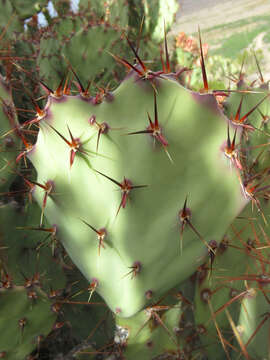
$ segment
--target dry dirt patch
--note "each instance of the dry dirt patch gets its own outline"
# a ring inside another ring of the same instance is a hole
[[[270,14],[270,4],[269,0],[195,0],[179,0],[180,8],[176,17],[176,23],[173,28],[173,32],[183,31],[189,34],[196,32],[199,24],[201,29],[207,29],[217,25],[227,24],[233,22],[253,16]]]
[[[206,39],[204,36],[204,41],[210,44],[210,48],[215,49],[218,39],[230,38],[237,30],[225,25],[231,23],[241,20],[246,20],[252,17],[270,15],[270,0],[183,0],[179,0],[180,8],[176,17],[176,22],[172,29],[171,34],[174,36],[182,30],[188,34],[197,33],[198,31],[198,24],[202,30],[206,30],[218,25],[225,26],[216,30],[209,31]],[[270,79],[270,45],[263,40],[266,33],[262,32],[253,40],[249,47],[256,50],[260,49],[263,53],[263,59],[261,63],[261,67],[266,80]],[[244,24],[239,28],[239,32],[245,33],[245,31],[250,31],[257,26],[256,21],[245,25]]]

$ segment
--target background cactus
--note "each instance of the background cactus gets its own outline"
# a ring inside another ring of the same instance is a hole
[[[0,343],[1,352],[1,357],[5,359],[20,359],[24,358],[39,345],[43,338],[49,334],[55,322],[57,315],[51,310],[51,306],[55,306],[46,296],[41,290],[36,287],[34,290],[29,290],[22,286],[13,286],[6,281],[2,276],[1,303],[1,317],[6,320],[1,322],[1,329],[2,333]],[[7,285],[11,285],[8,289]]]
[[[30,2],[22,9],[19,2],[2,1],[3,10],[12,20],[2,29],[1,42],[1,145],[1,206],[0,213],[1,327],[5,336],[0,339],[0,357],[10,359],[54,359],[57,353],[59,358],[94,359],[98,356],[106,359],[261,359],[269,357],[268,323],[269,319],[269,270],[268,257],[269,185],[268,136],[269,97],[268,86],[259,70],[259,59],[254,58],[261,77],[253,84],[245,80],[241,62],[236,70],[235,89],[225,89],[225,82],[208,80],[207,64],[200,37],[196,50],[196,59],[201,78],[199,86],[186,82],[185,71],[191,64],[175,62],[180,53],[168,52],[164,28],[172,24],[176,10],[176,1],[124,1],[80,1],[77,14],[66,0],[53,2],[57,14],[52,16],[46,2]],[[42,13],[48,23],[41,28],[38,20]],[[10,318],[8,307],[16,309]]]
[[[0,150],[1,151],[0,168],[0,192],[7,192],[11,184],[15,177],[14,169],[16,169],[16,160],[18,148],[19,148],[21,143],[19,135],[17,131],[10,132],[11,129],[16,127],[18,124],[16,112],[11,96],[11,90],[6,83],[2,77],[0,79],[0,94],[1,108],[0,112],[1,120]]]

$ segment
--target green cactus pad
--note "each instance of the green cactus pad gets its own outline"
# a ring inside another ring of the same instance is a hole
[[[0,353],[4,355],[4,360],[22,360],[36,348],[38,344],[38,337],[40,336],[44,337],[51,331],[56,318],[56,314],[52,312],[51,307],[52,303],[42,291],[36,288],[35,291],[35,299],[30,299],[29,294],[25,288],[21,286],[15,286],[11,289],[0,289],[0,328],[1,332],[0,343]]]
[[[157,81],[155,86],[158,90],[157,101],[157,114],[164,137],[155,139],[150,133],[133,134],[145,130],[149,125],[148,113],[154,123],[154,95],[153,86],[130,75],[112,95],[100,105],[93,105],[91,100],[83,99],[78,96],[64,96],[58,99],[50,97],[47,106],[47,117],[41,121],[38,139],[33,151],[28,154],[38,173],[38,182],[44,184],[50,182],[52,186],[45,209],[45,214],[51,222],[57,224],[59,235],[72,259],[89,281],[96,277],[98,281],[97,292],[103,296],[111,309],[123,316],[132,316],[146,304],[145,292],[150,289],[158,296],[192,273],[208,254],[207,242],[214,238],[220,238],[229,224],[247,201],[242,195],[237,174],[231,170],[222,150],[227,130],[227,121],[218,110],[214,97],[210,95],[195,97],[176,82],[168,78]],[[181,214],[187,195],[188,199],[187,207],[191,208],[193,229],[187,225],[183,232],[183,254],[180,253]],[[129,187],[127,200],[119,192],[119,186],[126,178]],[[71,141],[71,134],[74,139],[80,137],[75,157],[67,141]],[[44,190],[37,186],[34,192],[41,204],[44,198]],[[109,124],[109,133],[99,133],[99,124]],[[103,245],[101,235],[93,230],[107,229]],[[213,104],[208,107],[199,103],[202,99]],[[135,263],[140,263],[140,271],[134,272]],[[194,132],[199,134],[194,148]]]
[[[86,84],[83,85],[86,87],[88,81],[92,81],[91,89],[97,91],[96,85],[102,85],[106,84],[111,80],[113,85],[118,76],[116,71],[120,72],[120,67],[109,53],[119,53],[120,49],[126,46],[125,42],[119,39],[119,29],[99,22],[90,26],[84,25],[77,20],[68,18],[62,22],[55,24],[54,29],[58,38],[55,38],[54,32],[50,31],[42,37],[40,45],[40,51],[38,61],[40,68],[40,75],[46,78],[46,82],[51,88],[56,88],[65,75],[69,64],[73,66],[77,74],[80,79],[85,79]],[[67,38],[66,34],[73,34]],[[76,31],[78,25],[80,30]],[[91,41],[95,38],[95,42]],[[92,64],[89,68],[89,63]]]
[[[11,203],[0,209],[0,219],[1,223],[0,230],[0,242],[3,248],[0,252],[0,257],[5,265],[5,269],[16,285],[23,285],[38,273],[43,290],[49,292],[50,289],[63,289],[66,282],[66,278],[62,268],[63,263],[61,258],[58,254],[59,251],[57,243],[57,230],[53,233],[54,228],[45,222],[43,229],[39,229],[40,213],[37,203],[33,203],[23,210],[18,209]],[[50,231],[45,231],[47,229]]]
[[[206,277],[204,281],[197,283],[195,299],[195,318],[197,325],[204,325],[205,331],[200,337],[202,344],[207,350],[209,358],[222,359],[226,356],[225,352],[233,358],[237,359],[243,351],[240,344],[236,339],[235,331],[237,332],[245,347],[246,351],[253,359],[268,358],[267,338],[267,328],[260,328],[255,332],[257,327],[266,315],[269,305],[267,298],[269,278],[268,252],[267,237],[270,231],[267,227],[263,231],[264,219],[269,219],[269,204],[263,201],[260,212],[249,204],[232,224],[216,254],[211,276]],[[233,330],[231,322],[228,317],[232,319],[236,330]]]
[[[5,83],[3,77],[0,77],[0,121],[1,125],[0,136],[0,150],[1,154],[0,159],[0,193],[8,191],[9,187],[11,183],[14,179],[16,175],[14,171],[17,167],[16,162],[16,158],[19,153],[19,150],[21,141],[19,137],[15,131],[9,131],[18,125],[17,118],[14,105],[12,99],[10,90]]]
[[[116,323],[117,328],[115,337],[115,341],[121,344],[123,347],[124,356],[128,359],[152,359],[157,356],[163,354],[175,354],[180,353],[180,348],[175,331],[178,327],[182,312],[180,304],[178,303],[171,307],[163,305],[143,310],[129,319],[117,318]],[[124,336],[120,336],[126,333],[126,337],[124,341]]]

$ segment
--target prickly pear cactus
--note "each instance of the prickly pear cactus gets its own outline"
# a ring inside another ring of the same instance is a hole
[[[21,146],[21,141],[19,136],[19,132],[15,130],[10,131],[18,126],[16,111],[13,103],[11,94],[11,90],[8,86],[1,75],[0,80],[0,99],[1,103],[0,108],[0,119],[1,123],[0,138],[0,150],[1,154],[0,159],[0,192],[8,191],[9,187],[14,179],[15,178],[16,160],[18,148]]]
[[[204,329],[200,335],[201,343],[206,347],[209,358],[223,359],[224,357],[236,359],[240,354],[252,359],[265,358],[269,356],[268,342],[266,341],[267,329],[262,327],[267,320],[269,303],[267,294],[269,290],[269,266],[267,262],[268,254],[268,249],[264,247],[264,238],[268,236],[269,230],[263,231],[264,221],[261,214],[256,214],[249,205],[233,223],[217,250],[210,274],[205,273],[205,277],[197,282],[195,300],[196,311],[195,316],[196,324]],[[269,204],[265,203],[261,207],[265,217],[269,218]]]
[[[207,63],[199,31],[196,62],[201,66],[203,88],[198,92],[181,85],[181,74],[189,69],[178,63],[178,72],[170,59],[166,36],[161,50],[160,43],[176,12],[176,1],[80,1],[75,11],[68,0],[27,4],[23,10],[18,2],[3,2],[3,11],[14,19],[2,32],[1,49],[6,54],[1,63],[0,97],[2,105],[0,143],[1,206],[0,211],[0,272],[1,276],[0,309],[2,332],[8,327],[8,331],[0,342],[0,357],[9,359],[65,357],[90,360],[100,356],[104,358],[147,359],[269,359],[268,323],[269,319],[269,266],[268,262],[269,232],[267,225],[269,221],[269,91],[255,56],[260,78],[251,84],[244,80],[242,63],[235,89],[213,89],[207,77]],[[37,13],[44,15],[48,24],[39,26]],[[52,15],[48,9],[54,3],[56,14]]]
[[[0,291],[0,308],[1,320],[0,327],[1,331],[0,350],[1,358],[10,360],[23,359],[32,351],[34,350],[43,337],[45,337],[51,330],[56,319],[56,315],[51,309],[53,304],[40,289],[28,290],[21,286],[12,286],[8,288],[8,283],[6,279],[2,279],[2,287]]]
[[[143,80],[132,74],[100,105],[93,104],[93,99],[63,95],[57,98],[53,94],[49,98],[43,119],[39,122],[40,130],[37,141],[28,157],[39,173],[33,195],[38,199],[48,220],[56,225],[68,253],[90,282],[95,281],[96,291],[102,295],[112,310],[126,317],[133,315],[146,304],[146,292],[150,290],[158,297],[192,273],[212,249],[208,244],[212,238],[220,238],[228,226],[246,202],[241,190],[236,172],[232,171],[222,149],[226,139],[228,123],[219,111],[211,95],[202,96],[210,105],[201,105],[200,101],[170,78],[155,79],[156,94],[149,80]],[[190,141],[194,129],[202,128],[195,149]],[[76,120],[69,114],[76,113]],[[119,291],[124,295],[119,298]]]
[[[0,214],[1,223],[0,236],[0,242],[3,247],[0,256],[6,270],[16,285],[23,285],[27,283],[31,284],[31,279],[37,276],[42,284],[43,290],[49,292],[50,289],[64,289],[66,281],[61,266],[61,258],[58,253],[57,246],[57,230],[54,226],[50,227],[45,222],[42,228],[37,225],[40,219],[38,206],[34,202],[23,210],[19,208],[13,202],[4,206]]]

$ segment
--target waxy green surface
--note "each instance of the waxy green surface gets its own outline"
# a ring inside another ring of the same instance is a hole
[[[125,317],[132,316],[146,304],[145,292],[150,289],[155,296],[159,296],[191,274],[207,258],[208,250],[205,242],[220,238],[228,226],[247,201],[242,194],[237,173],[226,158],[222,150],[227,134],[227,120],[219,111],[212,95],[202,95],[206,104],[200,105],[190,92],[168,77],[156,81],[153,87],[148,81],[129,76],[112,95],[111,101],[105,100],[101,105],[95,105],[79,96],[64,96],[60,99],[49,98],[47,106],[47,116],[40,121],[40,130],[35,148],[28,156],[38,172],[38,182],[44,184],[49,180],[53,182],[53,189],[47,200],[45,214],[50,223],[56,224],[63,244],[74,262],[90,282],[93,278],[98,279],[97,290],[113,311]],[[169,146],[163,145],[150,133],[130,134],[132,132],[145,131],[149,125],[148,113],[154,123],[154,86],[156,91],[158,123]],[[183,234],[183,253],[180,252],[180,228],[179,212],[183,209],[185,198],[192,214],[191,222],[200,236],[186,224]],[[128,193],[126,206],[117,212],[122,200],[119,186],[98,172],[102,173],[120,183],[126,178],[134,185],[148,185],[142,188],[132,190]],[[70,167],[70,147],[66,141],[71,141],[69,130],[74,138],[80,138],[83,152],[77,151],[72,167]],[[98,125],[90,125],[89,119],[94,116],[98,124],[105,122],[109,125],[109,133],[100,135],[97,154]],[[99,256],[97,233],[84,223],[85,221],[97,230],[106,227],[107,234],[104,240],[105,249],[101,247]],[[44,190],[37,186],[33,193],[41,204],[44,197]],[[132,278],[131,267],[138,260],[142,270]],[[212,106],[207,107],[207,102],[211,102]]]

